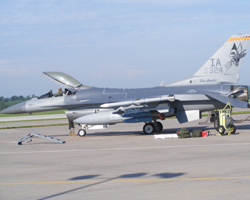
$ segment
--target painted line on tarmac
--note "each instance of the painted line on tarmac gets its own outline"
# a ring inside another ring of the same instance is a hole
[[[0,155],[15,154],[28,154],[47,153],[58,153],[77,152],[81,152],[100,151],[119,151],[134,150],[138,150],[157,149],[163,149],[174,148],[178,148],[197,147],[206,147],[225,146],[233,146],[250,145],[250,143],[230,143],[228,144],[218,144],[200,145],[186,145],[168,146],[163,146],[145,147],[140,147],[122,148],[112,148],[94,149],[80,149],[62,150],[55,150],[41,151],[37,151],[19,152],[0,152]]]
[[[195,178],[190,178],[168,179],[131,179],[129,180],[125,179],[109,180],[111,179],[105,180],[99,180],[93,181],[89,180],[83,181],[60,181],[52,182],[54,181],[48,182],[28,182],[10,183],[0,183],[0,185],[33,185],[52,184],[64,184],[83,183],[117,183],[136,182],[151,182],[178,181],[189,181],[216,180],[221,180],[240,179],[250,179],[250,176],[243,176],[241,177],[213,177]]]

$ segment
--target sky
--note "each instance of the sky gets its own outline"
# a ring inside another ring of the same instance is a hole
[[[34,94],[39,96],[51,90],[55,93],[59,86],[40,74],[43,72],[58,71],[71,75],[84,85],[99,87],[124,88],[141,88],[158,86],[164,79],[164,83],[171,82],[191,76],[224,44],[231,35],[250,33],[250,0],[129,0],[6,0],[0,0],[0,96],[8,97],[21,95],[25,96]],[[240,72],[240,84],[250,85],[250,56],[246,56]]]

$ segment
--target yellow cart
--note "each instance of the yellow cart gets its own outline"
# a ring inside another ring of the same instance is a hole
[[[231,110],[232,110],[230,102],[228,102],[226,106],[222,109],[218,110],[215,110],[214,126],[217,131],[222,135],[226,132],[227,132],[229,136],[231,133],[235,133],[236,132],[236,128],[233,123],[233,120],[231,116]]]

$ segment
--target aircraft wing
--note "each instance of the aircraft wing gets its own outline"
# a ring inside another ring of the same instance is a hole
[[[128,101],[109,103],[102,104],[101,107],[104,108],[118,107],[119,108],[115,111],[111,113],[115,114],[119,114],[123,117],[127,117],[131,119],[126,119],[122,122],[130,123],[137,122],[150,121],[157,118],[164,119],[167,117],[175,115],[178,121],[181,123],[187,122],[199,119],[201,118],[200,114],[200,110],[186,110],[174,112],[176,111],[171,107],[170,103],[176,101],[200,101],[209,100],[212,98],[225,104],[230,101],[232,106],[242,108],[247,108],[249,103],[233,98],[229,97],[229,96],[211,92],[204,94],[196,94],[168,95],[155,98],[139,99]]]
[[[229,97],[229,96],[216,93],[213,93],[209,92],[211,93],[206,93],[207,96],[212,97],[212,98],[217,100],[225,104],[227,104],[227,102],[230,102],[231,104],[231,106],[242,108],[247,108],[248,106],[248,102],[246,102],[233,98]]]

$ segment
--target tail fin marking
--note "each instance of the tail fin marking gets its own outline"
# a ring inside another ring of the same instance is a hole
[[[223,46],[221,46],[217,52],[190,78],[179,81],[167,85],[181,85],[194,84],[198,85],[203,84],[207,84],[230,83],[234,83],[232,84],[238,83],[239,79],[239,71],[243,61],[247,53],[247,51],[250,45],[250,34],[246,34],[244,35],[235,35],[231,36]]]

